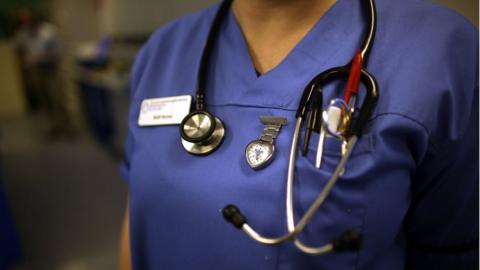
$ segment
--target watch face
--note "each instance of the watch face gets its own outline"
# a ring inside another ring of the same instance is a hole
[[[268,163],[272,160],[274,152],[274,145],[269,143],[257,140],[248,144],[245,151],[246,158],[249,165],[254,169],[259,169],[269,164]]]

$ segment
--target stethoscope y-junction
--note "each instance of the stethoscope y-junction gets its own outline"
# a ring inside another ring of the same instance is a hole
[[[271,245],[278,244],[288,241],[293,241],[297,247],[305,253],[317,255],[329,252],[356,249],[360,247],[361,237],[358,231],[350,230],[337,237],[330,243],[317,247],[308,246],[301,242],[298,237],[324,202],[335,184],[344,171],[345,165],[358,139],[362,134],[378,99],[378,89],[376,80],[365,68],[376,32],[376,10],[374,0],[361,0],[368,26],[361,45],[350,62],[346,65],[329,69],[317,75],[308,83],[303,92],[296,115],[296,120],[289,159],[286,198],[286,212],[288,233],[274,238],[262,236],[249,225],[246,218],[235,205],[226,205],[223,210],[223,217],[237,228],[242,230],[251,238],[261,243]],[[219,147],[225,135],[225,128],[221,120],[205,110],[204,102],[205,98],[206,72],[213,45],[219,33],[220,25],[229,10],[232,0],[224,0],[221,5],[212,24],[202,56],[198,74],[196,100],[196,109],[185,117],[180,126],[180,132],[184,148],[190,153],[196,155],[207,155]],[[306,129],[303,141],[302,154],[306,155],[312,132],[320,132],[317,151],[316,168],[321,166],[323,144],[326,136],[331,136],[342,141],[342,154],[340,160],[325,186],[303,216],[295,223],[293,204],[293,189],[298,143],[303,122],[307,117]],[[331,100],[327,106],[323,108],[323,88],[332,81],[347,79],[344,97]],[[357,97],[360,83],[364,85],[366,94],[360,107],[356,107]]]

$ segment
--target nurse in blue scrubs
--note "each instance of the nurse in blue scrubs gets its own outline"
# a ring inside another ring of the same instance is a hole
[[[321,71],[350,62],[360,44],[366,24],[360,0],[300,0],[296,1],[270,0],[235,0],[222,21],[211,53],[206,74],[205,104],[208,111],[222,119],[225,129],[224,142],[210,155],[194,156],[183,149],[178,125],[139,125],[142,102],[157,98],[195,95],[198,69],[206,40],[218,5],[170,23],[157,31],[140,51],[132,71],[132,94],[126,159],[121,170],[130,190],[122,248],[121,269],[282,269],[366,269],[370,270],[425,269],[478,269],[478,30],[454,12],[426,1],[416,0],[377,0],[378,23],[375,39],[368,62],[368,70],[377,78],[380,96],[363,135],[354,148],[345,170],[325,202],[299,237],[307,245],[318,246],[329,242],[344,231],[353,228],[362,235],[362,245],[358,250],[314,256],[301,253],[292,242],[270,246],[257,243],[224,221],[221,212],[225,204],[234,203],[247,215],[249,224],[265,236],[278,236],[286,233],[285,197],[289,152],[295,124],[295,113],[305,85]],[[339,160],[339,141],[328,136],[325,141],[321,168],[315,168],[316,144],[311,143],[307,156],[297,155],[294,198],[296,218],[301,217],[324,186]],[[253,170],[245,160],[245,146],[262,135],[264,124],[258,120],[262,116],[285,117],[287,121],[275,138],[276,158],[262,170]],[[334,83],[324,89],[324,101],[343,96],[343,85]],[[319,133],[313,133],[311,141],[318,141]]]

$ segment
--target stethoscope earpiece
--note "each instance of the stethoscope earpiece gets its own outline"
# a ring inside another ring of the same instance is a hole
[[[180,125],[180,132],[182,144],[185,150],[190,153],[196,155],[206,155],[212,152],[218,148],[222,142],[225,135],[225,128],[221,120],[208,112],[203,110],[199,110],[190,113],[183,119]]]
[[[246,217],[241,213],[237,206],[231,204],[226,206],[222,209],[222,213],[225,220],[233,225],[238,229],[241,229],[242,227],[247,221]]]
[[[361,235],[358,231],[354,230],[348,230],[332,241],[332,245],[333,251],[337,252],[346,251],[352,251],[360,249],[361,243],[362,243],[362,239]]]

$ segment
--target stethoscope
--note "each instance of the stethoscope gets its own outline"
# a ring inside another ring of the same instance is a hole
[[[237,228],[242,230],[254,240],[264,244],[271,245],[279,244],[288,241],[293,241],[297,248],[308,254],[319,255],[333,251],[354,250],[359,248],[361,243],[361,234],[355,230],[348,230],[329,243],[318,247],[306,246],[298,237],[326,199],[339,177],[343,172],[347,161],[358,139],[362,134],[378,98],[378,89],[376,80],[365,68],[376,31],[376,10],[374,0],[361,0],[367,17],[368,25],[362,45],[353,58],[351,62],[343,66],[331,68],[319,74],[312,79],[305,88],[296,113],[296,120],[289,159],[286,198],[286,212],[288,233],[281,236],[272,238],[261,235],[248,224],[247,219],[235,205],[226,205],[222,211],[224,218]],[[324,188],[298,222],[295,224],[293,205],[293,185],[297,148],[303,119],[308,116],[302,154],[306,154],[312,131],[326,132],[327,134],[343,141],[342,154],[339,162]],[[225,128],[221,120],[205,110],[204,105],[207,67],[214,42],[218,35],[221,22],[229,10],[232,0],[224,0],[221,5],[213,21],[201,59],[198,75],[195,110],[186,116],[180,125],[180,131],[182,144],[186,151],[195,155],[207,155],[219,147],[225,135]],[[344,99],[333,99],[327,107],[323,110],[323,87],[335,80],[348,78]],[[360,108],[356,108],[355,104],[360,82],[365,86],[366,94]]]

